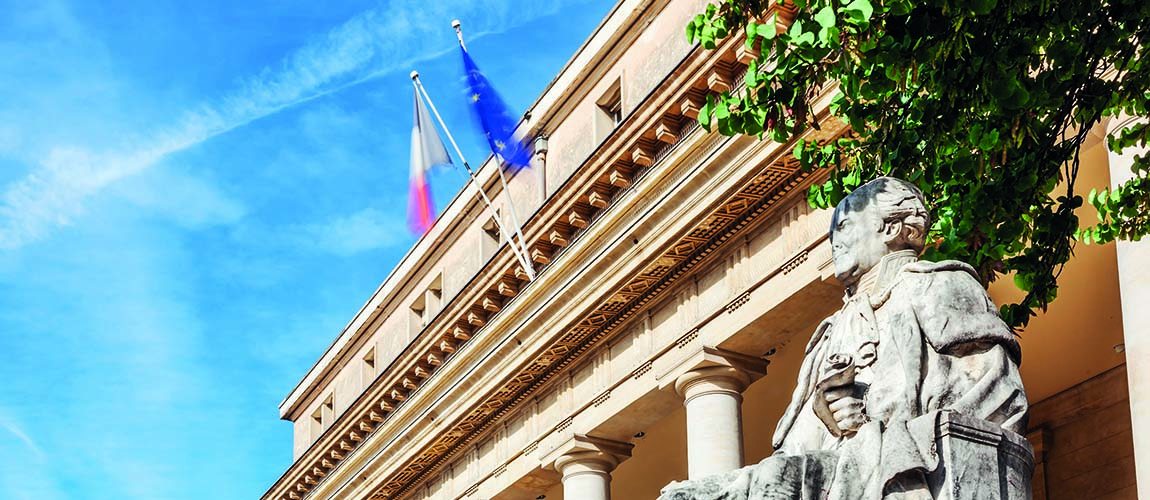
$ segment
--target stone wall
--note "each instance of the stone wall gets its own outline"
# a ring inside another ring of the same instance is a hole
[[[1030,438],[1040,459],[1034,478],[1034,500],[1137,500],[1128,386],[1126,365],[1122,365],[1031,406]]]

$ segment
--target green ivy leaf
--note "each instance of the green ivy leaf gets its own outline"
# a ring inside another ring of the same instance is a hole
[[[842,8],[842,12],[847,16],[847,20],[855,25],[864,26],[869,22],[873,13],[873,7],[869,0],[854,0]]]
[[[836,19],[835,16],[835,11],[833,7],[829,5],[822,7],[815,15],[814,20],[824,28],[834,27]]]
[[[706,102],[699,111],[698,119],[700,126],[708,132],[711,132],[712,115],[714,108],[714,95],[707,95]]]

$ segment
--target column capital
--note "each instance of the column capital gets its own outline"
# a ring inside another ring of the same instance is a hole
[[[674,380],[674,391],[688,402],[696,397],[709,394],[722,393],[728,394],[741,401],[741,393],[751,384],[751,378],[746,371],[728,366],[708,366],[694,369],[680,375]]]
[[[659,374],[660,385],[661,389],[672,389],[681,396],[696,395],[701,391],[708,392],[719,390],[741,393],[751,383],[766,375],[768,362],[764,359],[710,346],[699,346],[696,351],[685,357],[678,363]],[[704,391],[703,386],[712,386]]]
[[[553,469],[561,473],[565,477],[585,473],[592,473],[605,474],[610,473],[617,465],[631,456],[632,444],[580,434],[577,434],[547,455],[542,461],[544,468]]]

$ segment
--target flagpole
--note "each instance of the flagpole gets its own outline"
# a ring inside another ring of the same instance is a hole
[[[524,253],[528,253],[527,244],[521,228],[514,201],[511,196],[511,192],[508,185],[503,169],[502,165],[497,165],[498,176],[503,190],[507,197],[509,210],[509,214],[511,218]],[[452,21],[452,26],[456,32],[458,41],[462,50],[467,51],[464,41],[461,29],[461,22],[457,19]]]
[[[457,19],[452,21],[452,26],[456,32],[458,41],[461,47],[466,51],[466,48],[461,31],[461,22]]]
[[[507,229],[498,212],[478,181],[475,174],[446,125],[426,90],[422,85],[417,71],[412,71],[411,76],[414,86],[423,96],[440,125],[444,131],[468,173],[470,181],[475,185],[482,199],[491,211],[503,237],[507,239],[514,254],[531,282],[535,280],[535,272],[529,261],[514,240],[514,236]]]

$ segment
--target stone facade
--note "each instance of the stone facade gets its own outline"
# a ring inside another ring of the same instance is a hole
[[[534,167],[510,178],[509,194],[501,192],[491,161],[478,170],[481,185],[501,209],[515,202],[538,277],[529,282],[504,242],[491,235],[490,216],[473,187],[467,187],[377,290],[280,406],[281,417],[294,425],[294,462],[263,496],[266,500],[323,499],[470,499],[655,498],[666,484],[758,462],[772,452],[770,434],[789,401],[809,333],[840,305],[826,233],[832,215],[807,208],[805,187],[820,180],[801,171],[790,157],[791,146],[704,133],[693,121],[707,92],[739,86],[746,48],[736,39],[711,52],[685,43],[682,27],[705,3],[701,1],[623,0],[532,107],[527,132],[549,138],[537,147]],[[1124,357],[1113,346],[1145,324],[1122,314],[1127,282],[1116,269],[1140,258],[1135,251],[1116,254],[1113,247],[1083,248],[1064,274],[1066,288],[1046,319],[1037,317],[1022,340],[1022,375],[1033,403],[1056,397],[1091,377],[1123,365]],[[1109,158],[1094,144],[1082,175],[1108,179]],[[598,103],[618,91],[622,108],[621,123],[604,123]],[[1077,326],[1074,301],[1100,300],[1089,329]],[[1031,437],[1047,435],[1046,457],[1060,457],[1059,426],[1032,430]],[[845,133],[843,125],[824,118],[821,139]],[[824,109],[834,89],[828,89],[817,109]],[[1131,388],[1141,372],[1130,366]],[[1073,345],[1074,357],[1056,347]],[[1131,407],[1143,402],[1131,391]]]

